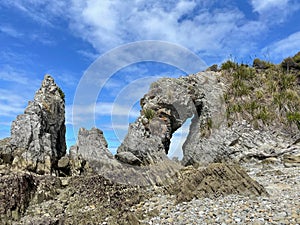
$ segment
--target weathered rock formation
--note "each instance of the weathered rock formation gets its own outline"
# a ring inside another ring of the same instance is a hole
[[[195,169],[192,166],[186,167],[177,173],[176,176],[175,182],[171,182],[171,183],[168,189],[171,194],[176,194],[178,202],[186,201],[190,201],[194,198],[209,197],[217,197],[232,194],[260,196],[261,195],[268,195],[268,194],[262,185],[250,178],[243,168],[236,164],[211,163],[208,167]]]
[[[80,128],[79,130],[78,137],[76,145],[72,146],[70,149],[70,154],[71,158],[80,155],[84,158],[88,160],[95,160],[108,158],[112,160],[113,156],[110,151],[109,153],[107,141],[105,139],[101,130],[96,128],[92,128],[91,130],[87,130],[84,128]]]
[[[33,101],[29,102],[24,114],[18,116],[16,120],[12,122],[11,131],[11,136],[8,143],[2,146],[1,152],[7,162],[13,159],[12,164],[15,167],[22,169],[27,169],[41,174],[46,173],[50,173],[57,168],[57,163],[60,158],[66,154],[66,149],[65,134],[66,130],[65,123],[65,108],[64,95],[60,88],[56,84],[50,75],[45,75],[41,88],[36,93]],[[11,153],[10,158],[8,155],[9,151]]]
[[[78,134],[77,143],[70,148],[70,161],[71,173],[74,175],[79,174],[90,167],[94,172],[100,172],[104,170],[120,168],[121,167],[120,163],[116,160],[112,154],[108,149],[108,145],[103,135],[102,131],[96,128],[92,128],[91,130],[87,130],[84,128],[80,128]]]
[[[83,175],[100,174],[102,175],[111,181],[117,183],[144,186],[162,184],[163,180],[167,179],[176,173],[183,166],[168,159],[155,165],[140,167],[141,161],[134,155],[130,152],[123,152],[115,157],[111,154],[107,148],[107,144],[102,131],[96,128],[92,128],[90,131],[83,128],[80,128],[76,145],[72,146],[71,145],[69,158],[66,156],[61,158],[58,163],[61,176],[72,175]]]
[[[296,153],[300,151],[300,144],[296,143],[295,128],[288,130],[279,124],[275,124],[269,127],[265,125],[260,121],[261,125],[259,129],[254,127],[249,121],[237,116],[230,126],[227,116],[228,110],[224,97],[229,87],[228,82],[220,72],[208,71],[175,79],[165,78],[157,81],[152,84],[149,91],[141,100],[141,115],[135,122],[130,125],[127,135],[118,150],[117,156],[121,155],[124,161],[126,161],[126,153],[130,153],[137,157],[144,164],[152,164],[166,159],[172,135],[188,118],[192,118],[188,136],[183,146],[183,165],[191,165],[197,163],[204,164],[208,164],[212,162],[220,162],[227,159],[238,161],[251,157],[261,159],[272,157],[281,156],[293,149]]]
[[[36,190],[36,185],[35,185],[33,176],[29,174],[22,174],[10,173],[8,174],[0,174],[0,191],[1,189],[0,196],[0,220],[1,224],[6,224],[5,222],[11,221],[10,222],[19,220],[26,210],[30,202],[33,197]]]
[[[210,72],[206,72],[175,79],[167,78],[161,79],[151,85],[149,92],[141,100],[141,106],[142,108],[141,115],[134,123],[130,125],[128,133],[118,151],[117,156],[124,152],[131,152],[145,164],[149,164],[165,159],[168,152],[172,135],[188,118],[192,118],[192,133],[196,132],[206,139],[212,133],[212,129],[219,126],[224,120],[224,115],[225,109],[222,103],[223,85],[220,81],[219,73]],[[186,153],[184,157],[190,157]],[[188,161],[186,158],[184,161]]]

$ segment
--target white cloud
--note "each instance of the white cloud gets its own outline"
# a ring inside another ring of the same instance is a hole
[[[74,35],[79,37],[88,42],[101,54],[117,46],[134,41],[145,40],[160,40],[172,42],[186,47],[206,57],[216,57],[223,58],[232,53],[238,57],[246,55],[257,48],[257,41],[262,33],[266,34],[268,27],[268,23],[272,24],[283,21],[287,16],[289,11],[295,11],[296,2],[289,0],[268,0],[264,1],[256,0],[249,1],[253,7],[253,11],[260,13],[260,19],[256,21],[247,20],[244,14],[238,9],[229,3],[221,3],[216,1],[200,0],[191,1],[187,0],[170,1],[136,0],[130,2],[121,0],[103,0],[99,1],[95,0],[74,0],[62,1],[64,0],[52,1],[48,0],[44,1],[33,0],[27,1],[15,0],[8,3],[0,3],[3,4],[14,6],[39,23],[54,27],[57,20],[65,19]],[[93,59],[95,55],[80,49],[78,52],[86,57]],[[218,8],[212,8],[211,5],[218,6]]]
[[[281,10],[288,8],[287,5],[288,7],[289,0],[251,0],[252,8],[253,6],[253,11],[260,13],[263,13],[267,11],[271,10],[275,8],[279,9],[283,9]]]
[[[100,1],[90,0],[85,4],[81,1],[72,1],[71,11],[70,15],[71,29],[93,45],[100,53],[119,45],[133,41],[140,40],[163,40],[179,44],[198,52],[201,51],[213,54],[225,47],[223,43],[226,38],[230,39],[238,28],[237,24],[243,20],[243,14],[236,9],[228,10],[217,10],[210,12],[204,8],[200,10],[199,7],[204,1],[170,1],[166,2],[160,1],[147,1],[141,0],[132,2],[129,4],[125,1],[118,0],[112,1]]]
[[[19,95],[11,91],[3,89],[0,89],[0,114],[1,116],[12,117],[16,117],[16,115],[23,113],[26,105],[27,100],[26,99],[23,95]]]
[[[254,12],[258,12],[260,16],[260,20],[269,25],[272,24],[279,24],[285,22],[287,18],[300,8],[300,6],[299,2],[292,0],[251,0],[251,4]]]
[[[297,53],[300,49],[300,31],[295,33],[294,33],[283,39],[271,44],[263,49],[263,52],[269,55],[271,55],[277,60],[281,60],[286,57],[291,56],[292,56]]]
[[[171,140],[170,149],[168,155],[170,158],[177,157],[181,160],[183,156],[183,152],[182,147],[184,143],[185,142],[189,132],[189,128],[191,123],[191,119],[188,119],[173,135]]]
[[[23,35],[23,34],[19,32],[11,26],[9,25],[0,25],[0,32],[6,33],[5,34],[15,38],[22,37]]]
[[[92,62],[98,58],[99,56],[99,54],[97,54],[84,50],[78,50],[77,53],[83,56],[88,59],[88,60]]]
[[[12,66],[8,65],[2,65],[4,66],[0,67],[0,80],[11,82],[18,84],[27,85],[31,84],[31,87],[37,87],[40,82],[40,80],[36,79],[32,79],[26,71],[18,70],[14,69]]]
[[[26,1],[20,0],[9,0],[7,1],[1,1],[0,4],[1,5],[8,7],[14,7],[16,8],[40,24],[43,25],[54,27],[54,26],[53,22],[60,16],[64,15],[66,11],[69,4],[70,4],[69,1],[61,0],[51,1],[53,0],[46,0],[42,1],[38,0],[30,0]]]
[[[110,102],[97,102],[99,103],[88,105],[81,105],[83,106],[75,105],[67,105],[66,108],[66,123],[75,125],[81,122],[86,120],[86,116],[88,116],[92,114],[94,114],[99,117],[100,116],[125,116],[135,118],[139,116],[139,112],[135,110],[130,106],[126,105],[121,105],[116,103]],[[73,115],[72,111],[76,111],[76,118],[75,118],[71,115]]]

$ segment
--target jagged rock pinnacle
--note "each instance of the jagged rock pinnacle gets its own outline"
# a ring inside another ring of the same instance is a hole
[[[10,143],[12,146],[14,158],[13,165],[21,168],[25,168],[39,173],[49,173],[55,169],[57,165],[57,161],[66,154],[65,130],[65,103],[63,98],[61,89],[57,85],[52,77],[46,74],[40,88],[36,93],[33,101],[30,101],[23,114],[19,115],[12,124],[11,129],[11,139]]]

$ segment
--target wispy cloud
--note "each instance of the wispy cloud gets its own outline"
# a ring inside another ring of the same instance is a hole
[[[126,104],[122,105],[112,102],[101,102],[95,104],[79,106],[80,105],[70,105],[66,106],[66,118],[67,124],[76,124],[79,122],[85,121],[87,115],[95,114],[95,116],[123,116],[135,118],[139,115],[139,111],[132,109],[132,107],[127,105]],[[76,119],[74,116],[73,112],[76,112]]]
[[[99,54],[96,54],[89,51],[83,50],[78,50],[77,53],[83,56],[89,60],[89,61],[93,61],[97,59],[98,56],[99,58]]]
[[[42,80],[34,78],[35,76],[30,72],[28,72],[24,70],[20,70],[16,69],[10,65],[5,64],[1,66],[0,67],[0,81],[10,82],[13,86],[19,85],[20,88],[21,86],[24,93],[30,91],[34,90],[38,88]],[[7,90],[11,87],[7,86]]]
[[[270,27],[282,22],[299,8],[300,4],[294,0],[249,0],[254,12],[259,14],[259,20],[248,20],[242,11],[229,1],[223,2],[200,0],[189,1],[185,0],[171,1],[137,0],[129,2],[121,0],[110,1],[106,0],[99,1],[93,0],[43,1],[33,0],[25,2],[20,0],[15,0],[0,4],[14,6],[38,23],[48,26],[55,27],[55,22],[62,19],[69,24],[70,31],[75,35],[90,43],[99,54],[103,53],[122,44],[142,40],[164,40],[184,46],[197,53],[208,58],[212,58],[218,56],[219,60],[231,54],[238,57],[247,55],[256,49],[259,51],[261,47],[259,43],[262,35],[266,36]],[[77,52],[90,60],[95,59],[96,54],[83,50]]]
[[[182,0],[178,1],[135,1],[130,4],[120,0],[114,1],[89,1],[85,4],[81,1],[73,1],[70,16],[71,29],[82,38],[89,42],[100,52],[105,51],[121,44],[139,40],[164,40],[179,44],[187,47],[194,51],[209,54],[213,54],[228,47],[225,42],[235,37],[236,33],[240,26],[247,26],[247,21],[244,20],[244,15],[237,9],[220,8],[213,11],[206,10],[207,8],[198,7],[208,1],[186,1]]]
[[[290,0],[263,0],[265,1],[259,0],[250,0],[254,12],[256,12],[260,15],[260,19],[265,22],[271,24],[275,24],[284,22],[289,16],[299,9],[300,5],[298,1]]]
[[[19,95],[11,91],[3,89],[0,89],[0,114],[1,116],[14,117],[19,114],[24,112],[27,100],[23,95]]]
[[[5,65],[0,68],[0,80],[8,81],[26,85],[30,83],[31,81],[31,79],[27,76],[26,75],[24,71],[18,71],[14,69],[14,68],[9,65]]]
[[[271,55],[277,60],[281,60],[286,57],[291,56],[292,56],[297,53],[300,49],[300,32],[296,32],[285,38],[276,42],[271,44],[263,49],[263,52],[267,53]]]
[[[16,38],[22,37],[23,35],[22,33],[17,31],[16,29],[11,26],[6,24],[2,24],[1,26],[0,24],[0,32],[5,33],[5,34],[10,36]]]
[[[265,1],[257,0],[251,0],[251,3],[254,11],[260,13],[264,13],[271,10],[275,8],[279,9],[283,9],[287,8],[289,1],[290,0],[263,0]]]
[[[7,1],[1,1],[0,4],[1,5],[8,7],[13,7],[19,10],[23,13],[28,16],[33,20],[42,25],[53,27],[54,27],[54,21],[60,16],[64,15],[67,9],[67,6],[70,4],[69,1],[59,0],[54,1],[50,0],[41,1],[37,0],[24,1],[20,0],[9,0]]]

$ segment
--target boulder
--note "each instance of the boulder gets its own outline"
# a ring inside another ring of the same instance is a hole
[[[133,153],[129,152],[122,152],[118,153],[115,157],[117,157],[115,158],[122,162],[125,163],[133,165],[141,165],[142,162],[141,162],[139,158],[136,157]]]
[[[12,165],[21,169],[25,169],[42,174],[47,173],[49,174],[57,168],[57,163],[60,158],[66,154],[66,150],[65,133],[66,129],[65,124],[65,108],[64,95],[60,88],[56,84],[50,75],[45,75],[44,79],[40,88],[36,93],[33,101],[30,101],[23,114],[17,116],[16,120],[12,122],[11,129],[11,135],[9,143],[7,143],[5,152],[11,151],[13,159]],[[3,155],[3,148],[0,153]]]
[[[11,164],[13,159],[13,153],[11,145],[9,144],[11,140],[11,138],[5,138],[1,140],[0,141],[0,165],[3,164]]]

